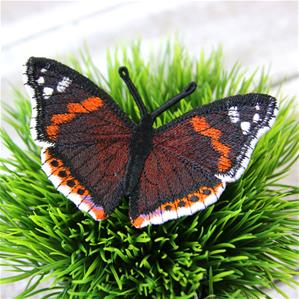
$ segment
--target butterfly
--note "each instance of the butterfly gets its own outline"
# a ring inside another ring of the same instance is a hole
[[[137,229],[152,224],[161,224],[169,220],[192,214],[216,202],[228,183],[238,180],[246,168],[253,150],[258,140],[273,124],[278,110],[275,98],[265,94],[253,93],[228,97],[194,109],[187,113],[158,128],[153,128],[153,124],[157,117],[184,98],[194,92],[197,86],[195,82],[191,82],[182,92],[174,96],[153,112],[149,112],[145,106],[136,87],[130,78],[127,67],[119,67],[119,74],[127,86],[140,112],[141,118],[138,124],[133,122],[107,93],[78,72],[54,60],[31,57],[26,64],[26,86],[31,90],[32,108],[31,133],[36,143],[42,147],[41,156],[42,168],[57,189],[69,199],[81,210],[88,212],[95,220],[103,220],[113,212],[123,197],[129,200],[129,214],[132,223]]]

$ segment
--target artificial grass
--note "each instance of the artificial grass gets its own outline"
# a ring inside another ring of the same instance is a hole
[[[2,159],[0,183],[1,189],[1,248],[3,263],[16,275],[1,279],[3,284],[30,278],[27,288],[17,298],[33,298],[44,293],[43,298],[192,298],[196,295],[200,298],[269,298],[264,292],[264,288],[275,288],[280,291],[273,281],[279,281],[291,285],[295,284],[296,265],[299,255],[297,248],[299,220],[294,217],[299,213],[298,186],[288,186],[280,182],[297,158],[299,146],[298,113],[294,109],[293,100],[280,99],[280,111],[274,127],[259,141],[247,170],[239,181],[229,185],[217,203],[190,217],[185,217],[159,225],[136,230],[129,221],[127,201],[123,202],[107,220],[96,222],[87,214],[80,211],[67,199],[57,192],[40,167],[39,149],[32,140],[29,131],[31,110],[27,94],[22,90],[16,90],[15,106],[7,108],[7,121],[16,131],[23,143],[22,147],[17,146],[8,133],[2,130],[2,139],[11,154],[10,158]],[[157,52],[152,52],[147,62],[143,59],[140,52],[140,43],[108,54],[107,79],[102,75],[92,61],[87,51],[83,50],[79,58],[73,56],[65,61],[106,89],[133,120],[139,121],[138,110],[117,72],[119,65],[126,65],[148,108],[152,111],[173,95],[179,92],[193,79],[199,86],[196,92],[159,118],[155,126],[163,124],[195,107],[226,96],[249,92],[268,92],[270,83],[267,75],[246,74],[237,63],[231,70],[224,70],[222,53],[219,49],[206,56],[203,51],[198,58],[191,57],[184,47],[177,42],[169,42]],[[39,283],[51,278],[55,280],[51,287],[40,289]]]

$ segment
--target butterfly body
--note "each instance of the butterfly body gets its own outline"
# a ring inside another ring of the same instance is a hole
[[[151,114],[145,114],[138,125],[137,124],[133,130],[131,142],[130,144],[129,157],[124,180],[124,192],[127,197],[132,193],[138,182],[141,174],[144,168],[145,161],[149,154],[152,149],[153,143],[153,128],[152,126],[153,122]]]
[[[77,72],[62,64],[51,59],[31,57],[26,64],[26,84],[32,92],[32,117],[31,126],[32,136],[41,147],[42,168],[57,189],[74,203],[80,209],[87,212],[98,221],[108,217],[118,205],[122,198],[129,200],[129,213],[133,225],[138,228],[153,224],[161,224],[169,220],[194,214],[217,201],[228,183],[236,181],[243,173],[248,165],[250,157],[258,140],[273,124],[277,113],[276,99],[268,95],[255,93],[228,97],[194,109],[160,128],[153,128],[154,121],[162,113],[196,90],[196,85],[193,81],[183,91],[166,102],[153,112],[149,112],[143,102],[125,67],[119,68],[119,73],[132,95],[140,112],[140,121],[136,124],[128,117],[105,91]]]

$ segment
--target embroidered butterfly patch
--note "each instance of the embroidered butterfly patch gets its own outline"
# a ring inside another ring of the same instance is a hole
[[[102,220],[109,216],[123,197],[129,199],[129,213],[133,225],[138,228],[153,224],[161,224],[171,219],[193,214],[216,202],[228,183],[238,180],[247,166],[252,152],[257,141],[273,124],[277,113],[277,104],[273,97],[263,94],[249,94],[232,96],[195,109],[172,121],[156,129],[152,126],[156,117],[196,90],[196,84],[192,81],[185,90],[168,101],[152,113],[148,112],[125,67],[119,68],[119,74],[126,84],[140,110],[141,120],[137,125],[124,113],[107,93],[81,74],[58,62],[49,59],[31,57],[26,64],[27,85],[33,93],[32,98],[33,112],[31,126],[32,134],[37,143],[42,146],[42,168],[57,189],[76,204],[78,208],[89,213],[95,220]]]

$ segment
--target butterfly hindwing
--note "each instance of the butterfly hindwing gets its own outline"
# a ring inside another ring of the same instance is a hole
[[[249,159],[257,141],[273,124],[277,110],[275,99],[267,95],[257,94],[247,94],[226,98],[196,109],[156,130],[153,139],[153,149],[146,161],[142,175],[130,202],[130,215],[135,226],[140,227],[153,223],[161,223],[185,215],[190,215],[216,201],[224,190],[227,182],[232,182],[238,179],[247,167]]]
[[[43,146],[42,153],[43,169],[58,190],[70,199],[82,210],[88,211],[96,219],[101,220],[114,209],[123,193],[122,182],[128,158],[128,150],[132,132],[133,124],[129,118],[125,115],[106,92],[99,88],[88,79],[64,65],[50,59],[33,57],[28,60],[26,67],[27,83],[32,92],[32,100],[33,112],[31,126],[32,135],[39,144]]]
[[[181,154],[176,154],[160,146],[156,146],[147,158],[138,186],[130,199],[130,216],[135,227],[143,227],[150,224],[160,224],[172,219],[187,215],[192,215],[197,211],[205,208],[212,203],[216,202],[225,187],[225,183],[206,172],[204,168],[194,165],[194,162]]]

